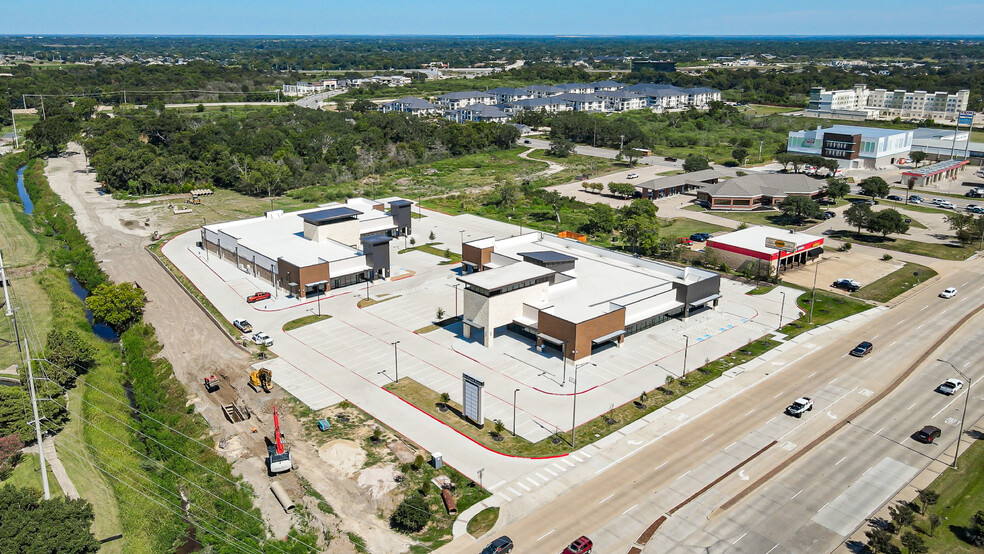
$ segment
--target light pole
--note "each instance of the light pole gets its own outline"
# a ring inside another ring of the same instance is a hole
[[[687,355],[689,347],[689,336],[684,333],[685,340],[686,338],[683,366],[683,370],[681,374],[681,379],[686,375],[687,371]]]
[[[206,224],[206,217],[203,217],[202,241],[202,245],[206,252],[206,260],[209,261],[209,256],[207,244],[206,239],[206,232],[205,228]]]
[[[575,365],[574,370],[574,388],[572,414],[572,428],[571,447],[574,451],[576,442],[575,438],[576,428],[576,410],[577,388],[577,372],[580,366],[589,365],[597,366],[597,364],[593,362],[583,362],[585,363]]]
[[[520,390],[518,388],[514,390],[513,414],[513,436],[516,437],[516,413],[517,395]]]
[[[782,325],[783,313],[786,295],[784,291],[779,291],[782,296],[782,300],[780,310],[779,321],[779,325],[777,328],[777,330],[781,329]]]
[[[561,353],[562,353],[563,368],[562,381],[561,385],[564,387],[566,383],[566,348],[569,341],[564,341],[562,347]],[[576,354],[576,350],[572,354]]]
[[[809,323],[812,324],[815,299],[816,285],[818,273],[818,267],[822,260],[819,256],[815,264],[815,273],[813,283],[813,287],[811,293],[811,298],[809,319]]]
[[[968,407],[968,403],[970,395],[970,391],[972,382],[970,378],[962,372],[952,363],[946,360],[938,359],[936,360],[948,364],[956,372],[965,379],[967,380],[967,388],[963,412],[960,423],[959,432],[953,462],[951,467],[955,469],[957,468],[957,459],[959,455],[960,447],[963,431],[964,424]]]
[[[460,283],[456,283],[454,286],[455,291],[454,296],[455,294],[455,311],[454,316],[457,317],[458,315],[458,288],[459,290]]]
[[[463,234],[465,231],[463,230],[461,230],[459,231],[460,235],[460,249],[463,256]]]
[[[398,353],[397,346],[401,341],[396,341],[392,343],[394,350],[394,360],[395,376],[395,380],[397,384],[399,383],[398,362]]]

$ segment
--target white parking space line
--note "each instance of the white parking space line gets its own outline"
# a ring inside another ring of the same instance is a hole
[[[528,492],[530,492],[532,489],[523,483],[521,482],[517,482],[516,485],[524,489]]]
[[[580,451],[579,454],[580,455],[584,456],[591,459],[592,455],[584,451]]]
[[[530,477],[527,477],[527,481],[531,482],[532,483],[536,486],[538,487],[542,485],[541,484],[535,480]]]
[[[621,515],[624,515],[638,506],[638,504],[636,504],[634,505],[623,512],[622,513]]]
[[[544,468],[544,472],[545,471],[553,476],[557,478],[558,474],[548,468]]]
[[[545,483],[550,480],[549,479],[549,478],[543,476],[538,472],[534,474],[539,478]]]
[[[779,543],[776,543],[768,552],[767,550],[766,554],[771,554],[775,549],[779,547]]]
[[[580,458],[575,454],[571,454],[570,457],[574,459],[578,462],[582,462],[584,460]]]
[[[732,544],[734,545],[747,535],[747,531],[746,533],[744,533],[735,540]]]
[[[563,472],[566,472],[567,470],[568,469],[564,468],[558,464],[557,463],[553,463],[552,466]]]
[[[603,503],[611,498],[616,494],[614,493],[612,493],[612,494],[606,497],[597,503],[599,504]]]
[[[908,411],[912,409],[913,407],[917,405],[917,403],[914,403],[908,407],[907,410]]]
[[[521,496],[523,494],[519,492],[510,487],[506,489],[508,491],[513,495],[517,497]]]
[[[504,480],[489,487],[488,486],[488,490],[494,490],[494,489],[507,483],[508,482]]]
[[[562,460],[563,462],[572,468],[576,467],[574,466],[576,465],[572,463],[567,460]]]

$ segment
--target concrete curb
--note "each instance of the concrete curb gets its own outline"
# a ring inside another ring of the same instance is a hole
[[[481,502],[475,504],[459,514],[453,523],[452,530],[452,537],[456,538],[467,534],[467,526],[471,519],[480,512],[487,508],[494,507],[499,507],[501,512],[501,502],[498,497],[493,495]]]

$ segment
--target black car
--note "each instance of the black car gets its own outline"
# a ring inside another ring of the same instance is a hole
[[[870,198],[853,198],[848,201],[853,204],[857,204],[874,205],[878,204],[878,201]]]
[[[853,356],[858,357],[862,357],[868,354],[872,351],[873,345],[869,341],[864,341],[857,345],[850,353]]]
[[[896,195],[889,195],[885,197],[888,200],[900,202],[905,201],[903,200],[905,199],[900,196]]]
[[[926,444],[932,444],[935,440],[941,436],[941,431],[938,427],[932,426],[926,426],[914,435],[917,440]]]
[[[851,279],[838,279],[832,283],[831,287],[837,288],[851,292],[856,292],[861,288],[861,284]]]
[[[825,211],[823,214],[823,219],[825,220],[830,219],[836,217],[836,213],[832,211]]]
[[[507,536],[502,536],[489,543],[481,552],[481,554],[505,554],[511,552],[513,549],[513,541]]]
[[[691,241],[700,242],[704,242],[709,239],[711,235],[707,233],[694,233],[689,237]]]

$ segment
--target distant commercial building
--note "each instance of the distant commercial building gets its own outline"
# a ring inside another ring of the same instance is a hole
[[[969,90],[960,90],[955,93],[877,89],[869,90],[864,84],[856,84],[853,89],[835,90],[826,90],[821,87],[811,88],[809,104],[804,113],[808,116],[832,118],[863,119],[878,117],[917,119],[955,120],[960,111],[968,110]]]
[[[717,273],[637,258],[579,242],[538,233],[529,233],[507,239],[485,238],[464,243],[462,257],[466,274],[457,279],[464,284],[463,336],[491,348],[497,337],[507,330],[532,341],[536,348],[557,348],[567,359],[584,360],[598,349],[621,344],[625,337],[651,328],[671,318],[687,318],[694,310],[717,306],[720,296],[720,277]]]
[[[825,130],[819,126],[814,130],[795,131],[788,134],[787,151],[791,153],[817,155],[830,159],[838,160],[839,166],[846,169],[879,169],[889,167],[897,162],[899,158],[907,158],[912,145],[914,131],[855,126],[835,125]]]
[[[699,171],[657,178],[634,184],[638,197],[645,199],[659,199],[700,189],[710,184],[717,183],[722,179],[727,179],[735,176],[735,171],[708,169]]]
[[[790,196],[803,196],[811,198],[818,198],[824,189],[825,181],[802,174],[750,174],[730,179],[720,180],[702,186],[697,192],[697,198],[710,209],[747,211],[765,207],[774,207],[779,205]]]
[[[276,289],[304,298],[310,295],[362,282],[388,278],[390,274],[389,251],[388,243],[391,239],[412,232],[411,201],[395,197],[375,201],[362,198],[349,199],[345,204],[333,203],[312,209],[286,213],[281,210],[273,210],[260,217],[201,226],[202,245],[210,255],[232,263],[244,272],[273,284]]]
[[[915,187],[925,187],[945,181],[952,181],[957,179],[959,172],[970,163],[966,160],[952,159],[922,167],[906,171],[902,173],[902,182],[907,185],[911,184]]]
[[[324,80],[313,82],[299,81],[295,84],[283,84],[283,93],[288,96],[300,96],[334,90],[341,88],[338,79],[322,79]]]
[[[944,160],[953,158],[968,159],[975,165],[984,165],[984,143],[978,142],[970,142],[970,133],[964,130],[958,131],[951,129],[919,128],[914,130],[914,134],[912,150],[926,152],[931,160]]]
[[[716,263],[722,263],[736,270],[747,270],[759,275],[769,275],[815,261],[823,252],[824,237],[765,226],[752,226],[745,229],[709,238],[705,244],[705,252],[714,258]]]

